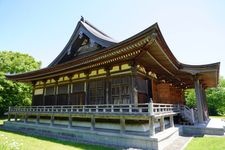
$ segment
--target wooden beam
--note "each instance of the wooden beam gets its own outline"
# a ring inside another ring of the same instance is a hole
[[[153,59],[157,64],[158,65],[169,74],[172,76],[176,76],[168,70],[155,59],[154,56],[152,56],[147,50],[146,54],[150,57],[152,58],[150,59]]]
[[[160,49],[161,51],[167,59],[172,65],[172,66],[178,70],[180,69],[171,61],[171,60],[167,55],[159,43],[155,40],[155,42]]]

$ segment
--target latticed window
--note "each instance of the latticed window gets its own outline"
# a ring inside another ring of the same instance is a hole
[[[104,90],[105,86],[104,84],[104,80],[93,80],[95,81],[90,81],[89,84],[89,100],[90,98],[89,103],[92,104],[104,104],[104,92],[105,94]]]
[[[136,81],[137,87],[138,92],[145,93],[147,93],[147,88],[148,90],[147,85],[147,80],[143,79],[144,78],[137,77],[137,83]]]
[[[111,79],[111,89],[112,103],[117,104],[126,104],[130,103],[130,89],[129,85],[130,81],[130,77],[118,77],[120,78],[115,78]]]
[[[73,86],[73,93],[78,92],[84,92],[84,82],[77,82],[79,83],[74,83]]]
[[[68,84],[64,85],[59,85],[58,88],[58,94],[67,94],[68,92]]]
[[[84,105],[85,103],[85,85],[84,87],[85,83],[83,82],[75,82],[73,85],[71,97],[70,104],[75,105]]]
[[[55,87],[53,86],[49,86],[51,87],[46,87],[46,95],[55,95]]]
[[[64,85],[59,85],[58,88],[57,103],[57,105],[67,105],[68,103],[68,86],[70,85],[66,84],[62,84]]]

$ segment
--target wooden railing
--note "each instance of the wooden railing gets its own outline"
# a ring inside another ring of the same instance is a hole
[[[55,113],[105,113],[105,114],[109,113],[113,113],[134,114],[141,114],[156,115],[170,113],[179,111],[179,109],[178,105],[172,104],[151,103],[142,103],[140,104],[110,104],[90,105],[65,105],[45,106],[23,106],[9,107],[9,111],[8,113]]]

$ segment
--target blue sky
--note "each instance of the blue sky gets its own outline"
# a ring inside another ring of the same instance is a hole
[[[79,20],[81,15],[97,27],[118,41],[123,40],[141,31],[157,22],[168,45],[175,56],[180,62],[194,65],[217,62],[221,62],[220,75],[225,76],[225,70],[224,66],[225,62],[225,0],[217,0],[213,1],[209,0],[190,0],[186,1],[174,0],[167,1],[159,0],[91,0],[82,0],[82,1],[68,0],[0,0],[0,50],[11,50],[29,54],[38,60],[42,62],[42,67],[46,67],[60,52],[64,47],[68,41]]]

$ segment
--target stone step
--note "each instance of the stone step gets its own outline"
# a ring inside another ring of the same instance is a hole
[[[180,136],[178,137],[170,144],[163,149],[164,150],[183,150],[192,138],[191,136]]]

